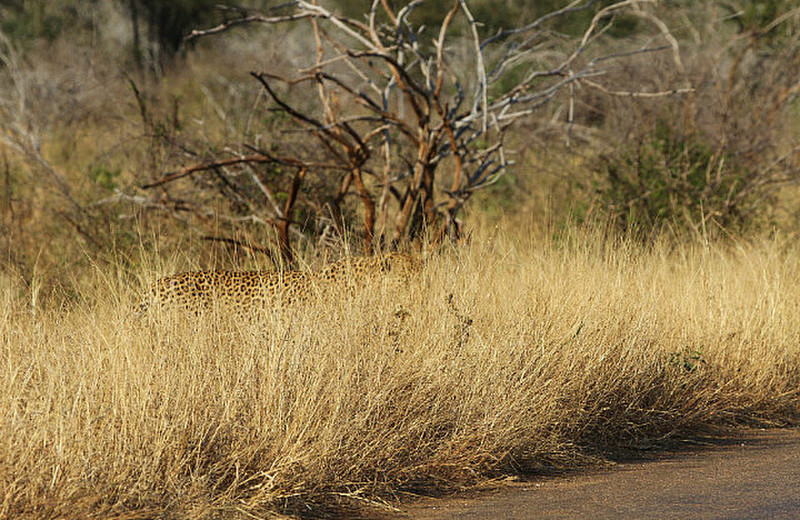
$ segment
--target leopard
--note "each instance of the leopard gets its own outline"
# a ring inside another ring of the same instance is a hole
[[[206,270],[182,272],[161,278],[151,285],[139,307],[139,314],[146,314],[155,309],[177,308],[199,316],[212,308],[233,310],[240,315],[259,309],[290,306],[309,301],[314,296],[325,292],[326,297],[336,297],[348,293],[376,278],[389,278],[394,283],[407,284],[422,268],[422,260],[407,253],[390,253],[367,257],[347,257],[316,270],[260,270],[248,271],[226,270]]]
[[[422,259],[407,253],[390,253],[386,254],[364,257],[347,257],[326,266],[319,273],[319,278],[326,283],[344,282],[357,283],[366,279],[373,278],[378,275],[388,276],[396,281],[408,282],[414,275],[420,272],[423,266]]]

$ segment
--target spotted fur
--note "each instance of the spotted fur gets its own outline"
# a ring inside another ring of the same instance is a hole
[[[291,304],[307,300],[321,291],[331,291],[334,296],[337,292],[346,291],[366,282],[370,278],[389,275],[393,279],[407,282],[421,267],[421,261],[411,255],[400,253],[392,253],[386,255],[370,257],[346,258],[331,264],[318,271],[191,271],[164,277],[151,286],[139,309],[144,312],[154,308],[175,307],[184,309],[194,313],[200,313],[211,308],[232,309],[239,312]]]

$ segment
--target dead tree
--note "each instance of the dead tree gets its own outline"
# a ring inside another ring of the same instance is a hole
[[[463,233],[458,216],[473,193],[494,184],[511,164],[504,149],[504,136],[509,126],[557,99],[570,103],[572,89],[582,86],[603,90],[602,77],[611,63],[637,54],[672,51],[679,66],[677,43],[665,25],[648,10],[651,0],[625,0],[600,8],[595,0],[577,1],[523,26],[483,36],[466,0],[455,0],[435,31],[413,25],[411,14],[422,0],[415,0],[395,11],[386,0],[374,0],[363,21],[341,16],[316,3],[296,0],[268,14],[237,10],[229,21],[212,28],[194,31],[189,38],[207,37],[243,25],[308,24],[308,38],[313,38],[316,56],[290,76],[268,71],[251,73],[272,102],[272,109],[285,115],[319,144],[310,152],[272,153],[250,143],[228,148],[233,157],[214,156],[144,186],[151,189],[203,170],[230,172],[229,168],[254,168],[266,164],[295,170],[290,183],[282,177],[285,204],[277,204],[274,187],[260,174],[249,175],[271,207],[272,215],[265,220],[277,230],[278,249],[286,262],[291,262],[292,249],[290,229],[295,204],[303,204],[318,216],[327,215],[331,226],[341,234],[349,224],[342,209],[348,195],[355,194],[359,203],[360,234],[364,254],[422,238],[459,240]],[[645,44],[635,38],[612,47],[599,45],[605,31],[622,15],[644,19],[652,29]],[[581,37],[557,35],[550,29],[552,21],[588,10],[594,14]],[[310,172],[328,178],[330,190],[323,202],[314,204],[298,195]],[[682,88],[663,92],[613,92],[618,95],[668,95],[691,90]]]

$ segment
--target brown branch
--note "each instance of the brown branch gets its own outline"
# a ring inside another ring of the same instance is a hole
[[[385,12],[389,17],[393,25],[397,26],[397,19],[390,6],[387,0],[380,0],[380,2]]]
[[[306,161],[288,157],[277,157],[262,153],[215,161],[206,162],[186,167],[176,172],[170,173],[157,181],[147,184],[141,186],[142,189],[148,189],[166,184],[200,171],[239,164],[266,163],[273,163],[319,170],[348,170],[346,166],[328,163],[321,163]]]
[[[397,128],[411,140],[416,146],[417,142],[417,137],[409,126],[404,122],[394,113],[384,109],[362,92],[357,91],[334,76],[327,73],[319,73],[319,76],[334,83],[350,95],[363,106],[378,114],[382,121],[392,125]]]
[[[381,52],[369,51],[348,51],[349,56],[357,58],[366,57],[380,58],[388,63],[395,79],[401,91],[412,108],[416,116],[418,121],[424,121],[426,117],[419,104],[416,97],[411,93],[416,92],[420,99],[427,99],[427,92],[417,85],[408,73],[399,62],[390,56]]]
[[[452,20],[459,9],[460,4],[460,0],[456,0],[453,6],[446,16],[441,26],[438,39],[435,43],[436,47],[436,56],[437,76],[436,85],[433,94],[433,98],[438,98],[440,94],[443,83],[443,75],[444,65],[443,61],[444,45],[444,41],[447,30]]]
[[[143,123],[148,132],[151,128],[151,122],[147,108],[146,103],[145,103],[140,91],[134,80],[126,72],[125,76],[133,93],[137,103]]]
[[[268,82],[266,78],[278,79],[286,81],[279,77],[266,73],[251,72],[250,75],[258,80],[268,93],[273,100],[277,103],[281,110],[285,112],[295,119],[308,124],[322,132],[335,140],[340,141],[342,138],[331,131],[322,123],[313,118],[306,115],[298,111],[279,98]]]
[[[142,186],[143,189],[148,189],[168,183],[187,176],[196,172],[226,166],[245,163],[264,163],[273,162],[271,158],[263,155],[251,155],[243,157],[227,159],[203,163],[186,167],[176,172],[171,173],[159,180]]]
[[[290,242],[289,233],[292,221],[291,216],[296,201],[300,186],[305,176],[306,172],[306,168],[300,168],[294,177],[284,206],[283,213],[277,223],[276,227],[278,234],[278,241],[280,252],[285,265],[293,266],[294,262],[293,253]]]
[[[340,235],[344,235],[344,227],[343,214],[341,208],[341,204],[351,185],[353,179],[352,168],[343,178],[336,194],[331,201],[331,216],[337,231]]]
[[[460,186],[463,174],[462,154],[466,153],[460,149],[451,125],[447,117],[448,106],[442,107],[439,99],[435,98],[435,106],[442,121],[442,125],[451,147],[452,153],[455,163],[455,171],[451,187],[451,191],[455,192]],[[451,199],[449,207],[450,212],[456,209],[455,199]]]
[[[375,216],[375,203],[369,191],[364,184],[361,170],[357,167],[353,167],[353,171],[352,180],[361,201],[364,207],[364,241],[363,245],[364,249],[363,254],[367,256],[373,254],[374,238]]]
[[[261,73],[251,72],[250,74],[258,80],[281,109],[295,119],[312,126],[315,131],[324,135],[337,142],[348,150],[348,155],[351,155],[350,151],[353,147],[341,133],[332,131],[329,126],[322,123],[298,111],[279,98],[266,79],[267,77],[284,81],[284,79],[267,73]],[[337,128],[342,127],[351,136],[366,157],[370,154],[358,135],[350,126],[345,123],[337,123],[333,126]]]

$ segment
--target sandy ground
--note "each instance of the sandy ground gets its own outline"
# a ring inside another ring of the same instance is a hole
[[[663,453],[643,459],[620,463],[608,469],[572,473],[556,477],[546,477],[505,485],[491,492],[446,498],[422,499],[401,506],[402,512],[381,518],[428,520],[457,519],[593,519],[800,519],[800,430],[769,430],[747,432],[703,447]]]

